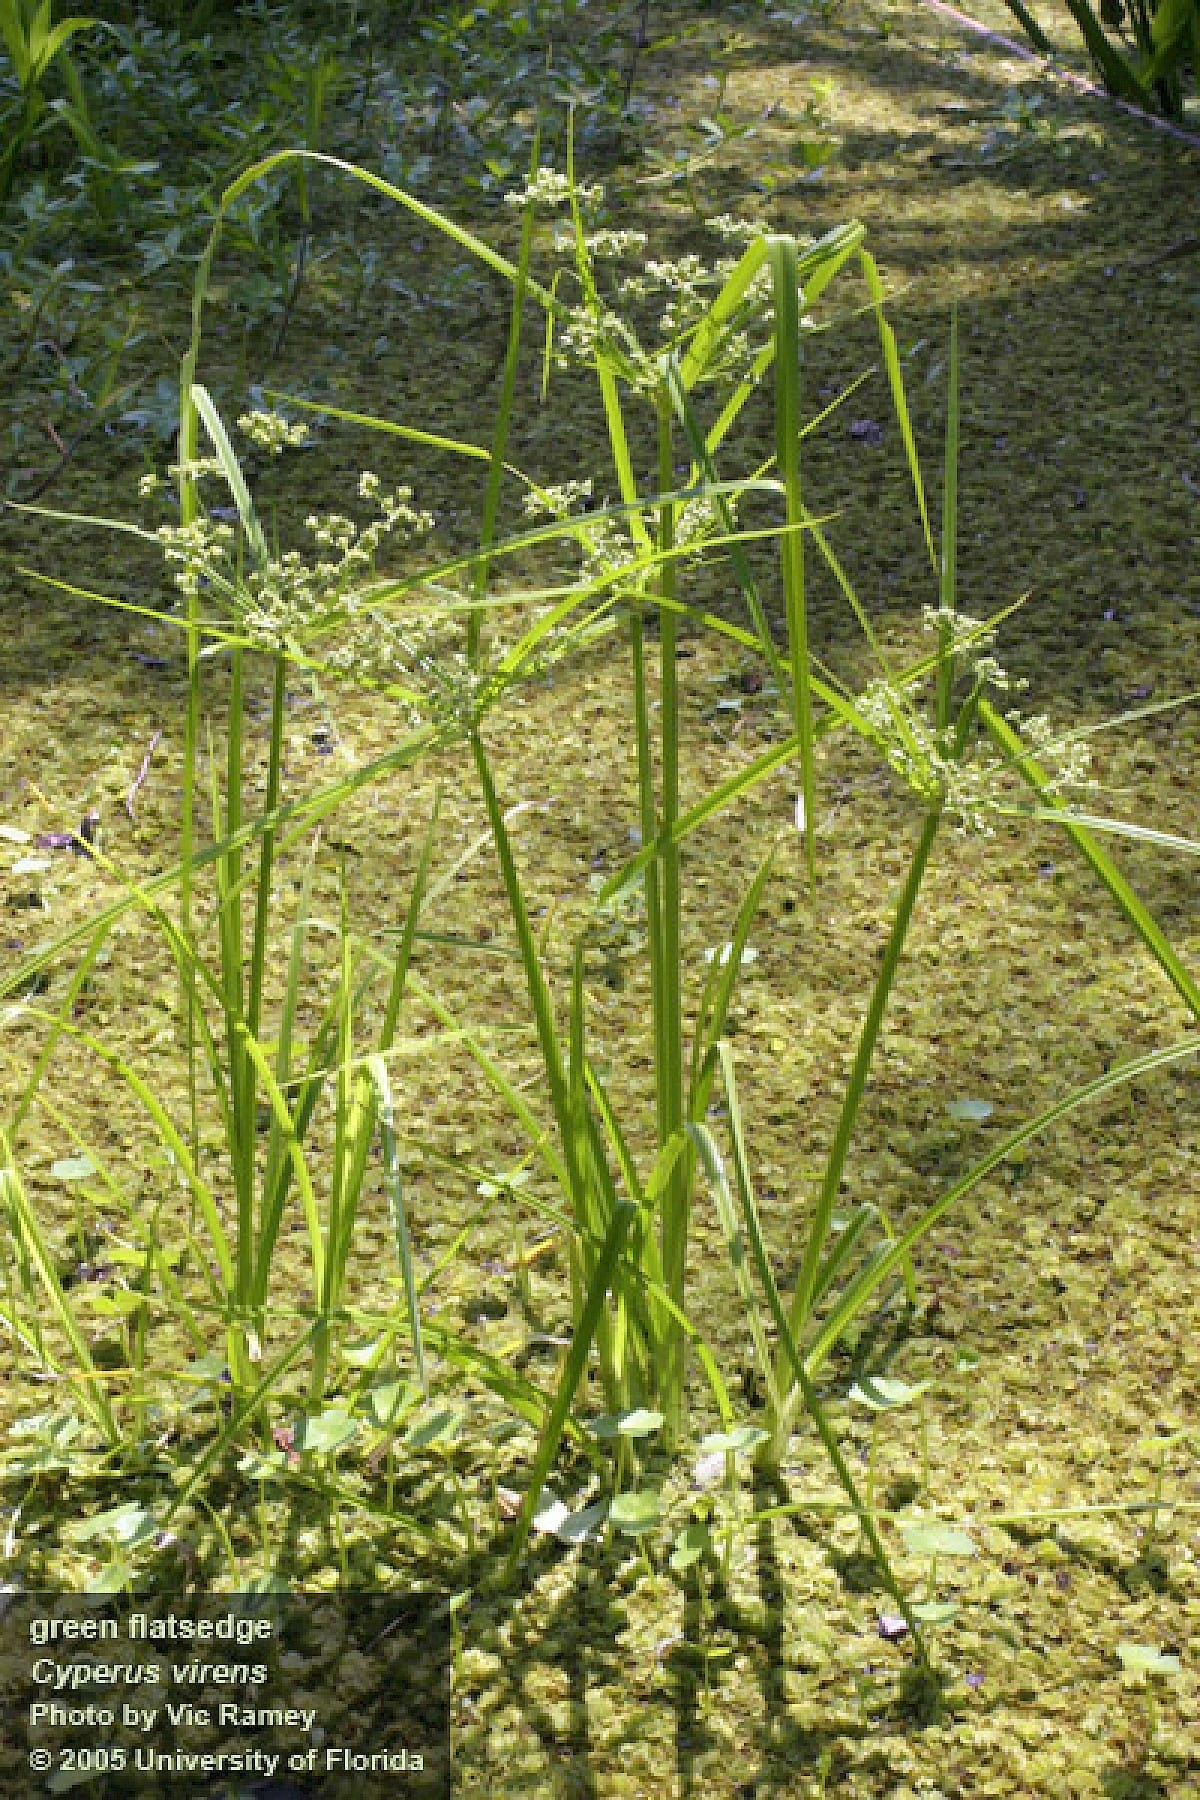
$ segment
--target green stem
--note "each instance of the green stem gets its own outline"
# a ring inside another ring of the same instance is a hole
[[[789,1332],[798,1339],[811,1310],[819,1266],[828,1239],[832,1216],[890,996],[921,887],[943,815],[940,804],[928,811],[897,908],[864,1024],[807,1239],[801,1269],[787,1315]],[[771,1459],[779,1460],[795,1408],[795,1386],[785,1387],[785,1360],[781,1355],[776,1362],[777,1388],[787,1396],[772,1426]]]
[[[663,558],[659,579],[660,609],[660,695],[661,867],[658,978],[655,991],[658,1152],[682,1129],[684,1118],[681,972],[680,848],[674,833],[679,814],[679,776],[676,575],[674,505],[666,502],[659,509],[658,546]],[[663,1200],[660,1241],[664,1284],[674,1304],[682,1309],[686,1273],[691,1155],[690,1150],[675,1162]],[[682,1407],[685,1341],[676,1324],[668,1332],[663,1380],[663,1399],[669,1433],[679,1427]],[[673,412],[669,388],[665,384],[658,401],[658,481],[660,494],[673,489]]]

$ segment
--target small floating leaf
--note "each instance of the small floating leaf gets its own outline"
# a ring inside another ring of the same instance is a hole
[[[699,1446],[702,1455],[714,1454],[737,1455],[753,1449],[767,1440],[769,1434],[761,1427],[744,1425],[727,1432],[719,1432],[706,1435]]]
[[[637,1438],[651,1435],[660,1429],[664,1421],[661,1412],[643,1408],[638,1408],[619,1414],[604,1414],[593,1420],[591,1428],[596,1437],[606,1440],[618,1437]]]
[[[118,1557],[105,1564],[88,1583],[85,1591],[94,1594],[111,1594],[122,1593],[129,1589],[135,1578],[133,1568],[122,1558]],[[45,1784],[49,1791],[60,1792],[71,1786],[81,1785],[78,1776],[72,1774],[70,1780],[56,1785],[53,1778]]]
[[[938,1520],[927,1520],[904,1527],[902,1534],[907,1549],[914,1555],[974,1557],[977,1553],[977,1547],[970,1535],[957,1526]]]
[[[670,1560],[670,1566],[678,1573],[683,1573],[704,1557],[712,1548],[712,1538],[709,1526],[702,1522],[692,1522],[677,1536]]]
[[[611,1504],[609,1515],[611,1523],[619,1530],[630,1535],[637,1535],[653,1529],[659,1524],[661,1513],[660,1497],[655,1490],[642,1490],[622,1494],[615,1497]]]
[[[115,1318],[132,1317],[150,1304],[150,1296],[134,1289],[119,1287],[109,1292],[101,1292],[94,1289],[86,1290],[80,1297],[82,1302],[89,1305],[98,1316]]]
[[[386,1430],[394,1428],[412,1403],[416,1392],[407,1382],[401,1379],[394,1379],[374,1386],[367,1395],[367,1406],[371,1421],[381,1429]]]
[[[726,1474],[726,1457],[722,1451],[698,1456],[693,1467],[693,1480],[695,1485],[702,1489],[711,1488],[722,1482]]]
[[[96,1172],[96,1165],[86,1153],[59,1159],[52,1164],[50,1173],[55,1179],[63,1181],[72,1181],[85,1179]]]
[[[456,1436],[462,1425],[464,1414],[452,1408],[445,1407],[437,1410],[422,1422],[412,1427],[406,1435],[405,1442],[408,1447],[414,1449],[424,1448],[441,1438]]]
[[[962,1122],[980,1124],[986,1122],[994,1111],[993,1103],[984,1099],[972,1098],[966,1098],[949,1102],[946,1110],[953,1119]]]
[[[1173,1675],[1181,1672],[1181,1662],[1177,1655],[1160,1651],[1157,1647],[1130,1643],[1122,1643],[1117,1646],[1117,1655],[1125,1672],[1129,1674],[1158,1675]]]
[[[535,1530],[546,1535],[557,1536],[561,1528],[569,1517],[569,1510],[564,1503],[547,1489],[543,1489],[539,1497],[538,1510],[534,1513],[532,1523]]]
[[[332,1408],[314,1417],[297,1420],[294,1433],[294,1448],[307,1453],[328,1454],[345,1445],[359,1433],[359,1422],[341,1408]]]
[[[880,1411],[904,1406],[918,1397],[929,1385],[926,1381],[911,1385],[898,1378],[882,1377],[864,1377],[849,1390],[849,1398],[873,1410]]]
[[[561,1542],[568,1544],[581,1543],[596,1535],[602,1527],[608,1515],[608,1505],[606,1501],[596,1501],[567,1517],[559,1527],[556,1534]]]
[[[918,1621],[927,1626],[934,1627],[948,1622],[958,1615],[959,1608],[956,1603],[950,1602],[929,1601],[914,1606],[912,1610]]]
[[[152,1533],[157,1529],[152,1515],[133,1501],[66,1527],[70,1537],[79,1542],[86,1542],[101,1537],[111,1537],[120,1543],[131,1544]]]

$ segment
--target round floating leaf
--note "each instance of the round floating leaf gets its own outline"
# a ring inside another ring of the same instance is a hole
[[[753,1449],[767,1440],[769,1435],[762,1427],[743,1425],[726,1432],[711,1433],[705,1436],[700,1445],[701,1454],[737,1455]]]
[[[371,1421],[381,1429],[386,1430],[394,1428],[407,1410],[414,1396],[414,1391],[406,1381],[398,1378],[374,1386],[367,1395],[367,1406]]]
[[[947,1623],[958,1615],[959,1609],[957,1603],[931,1601],[915,1605],[912,1610],[918,1621],[927,1626],[934,1627]]]
[[[703,1522],[692,1522],[677,1536],[670,1560],[670,1566],[678,1573],[683,1573],[699,1561],[712,1549],[712,1536],[708,1524]]]
[[[849,1398],[873,1410],[880,1411],[901,1407],[908,1404],[924,1392],[929,1383],[908,1384],[900,1378],[882,1377],[864,1377],[849,1390]]]
[[[655,1490],[640,1490],[619,1495],[614,1498],[609,1509],[609,1519],[616,1528],[626,1534],[637,1535],[653,1529],[659,1524],[661,1513],[660,1497]]]
[[[993,1102],[977,1098],[965,1098],[948,1103],[946,1110],[952,1118],[959,1122],[981,1124],[990,1118],[994,1110]]]
[[[133,1544],[153,1534],[157,1529],[153,1516],[135,1502],[129,1502],[66,1527],[70,1536],[77,1541],[85,1542],[102,1537],[110,1537],[123,1544]]]
[[[914,1555],[974,1557],[977,1553],[977,1547],[970,1535],[957,1526],[939,1520],[925,1520],[903,1528],[902,1534],[907,1550]]]
[[[1160,1651],[1157,1647],[1130,1643],[1122,1643],[1117,1646],[1117,1655],[1125,1672],[1129,1674],[1156,1675],[1174,1675],[1181,1672],[1181,1662],[1177,1655]]]
[[[411,1450],[424,1448],[440,1439],[456,1437],[461,1428],[464,1414],[452,1408],[444,1407],[437,1410],[420,1423],[413,1426],[406,1434],[405,1443]]]
[[[130,1317],[146,1308],[150,1303],[150,1296],[129,1288],[118,1288],[107,1294],[91,1288],[83,1297],[93,1312],[102,1317]]]
[[[600,1500],[592,1503],[567,1517],[559,1527],[556,1534],[559,1540],[567,1544],[581,1543],[597,1535],[602,1528],[608,1515],[608,1502]]]
[[[238,1472],[250,1480],[261,1481],[274,1481],[286,1473],[287,1463],[284,1454],[277,1449],[266,1453],[255,1450],[249,1450],[242,1455],[237,1464]]]
[[[96,1172],[96,1166],[91,1158],[84,1153],[59,1159],[52,1164],[50,1173],[55,1179],[66,1182],[85,1179]]]
[[[107,1563],[89,1580],[85,1591],[96,1594],[114,1594],[128,1591],[135,1579],[135,1575],[131,1565],[122,1558],[117,1557]],[[76,1781],[72,1781],[69,1785],[79,1785]]]
[[[699,1456],[693,1465],[693,1479],[696,1486],[701,1489],[711,1488],[722,1482],[726,1474],[726,1458],[724,1452],[720,1451]]]
[[[640,1408],[620,1414],[602,1414],[591,1422],[591,1429],[597,1438],[608,1440],[618,1437],[637,1438],[649,1436],[658,1431],[664,1422],[662,1412]]]
[[[534,1513],[532,1523],[534,1529],[546,1535],[558,1536],[561,1527],[569,1517],[569,1511],[565,1504],[547,1489],[543,1489],[539,1497],[538,1510]]]
[[[313,1454],[330,1454],[348,1443],[359,1433],[359,1422],[342,1409],[333,1408],[313,1417],[297,1419],[294,1432],[294,1446],[297,1451]]]

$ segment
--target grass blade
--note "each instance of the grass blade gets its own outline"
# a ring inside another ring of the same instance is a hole
[[[375,1090],[381,1135],[385,1183],[388,1195],[398,1260],[404,1284],[406,1306],[418,1381],[424,1393],[428,1394],[428,1380],[425,1366],[418,1291],[404,1201],[396,1139],[393,1100],[386,1063],[380,1055],[368,1058],[368,1068]]]
[[[1120,1064],[1067,1094],[1007,1136],[906,1229],[895,1238],[883,1256],[872,1262],[845,1291],[817,1334],[807,1356],[808,1373],[814,1377],[842,1334],[886,1279],[910,1257],[913,1249],[953,1206],[1018,1149],[1070,1114],[1123,1086],[1200,1054],[1200,1035],[1194,1034],[1179,1042]]]
[[[1148,910],[1103,849],[1094,842],[1086,825],[1074,822],[1068,804],[1052,792],[1048,777],[1025,747],[1019,736],[992,704],[985,700],[979,706],[979,719],[1024,780],[1037,795],[1044,809],[1058,821],[1114,900],[1118,908],[1169,979],[1193,1016],[1200,1019],[1200,989]]]
[[[113,1415],[86,1338],[79,1325],[59,1279],[54,1258],[48,1247],[16,1166],[7,1132],[0,1131],[0,1190],[15,1243],[34,1268],[43,1289],[52,1315],[68,1342],[81,1375],[80,1396],[108,1444],[115,1449],[123,1442],[123,1435]]]
[[[767,243],[774,304],[776,363],[775,398],[776,455],[785,490],[785,519],[788,527],[798,527],[803,519],[799,457],[801,433],[800,374],[800,278],[796,244],[791,238],[773,237]],[[805,590],[803,535],[791,528],[781,537],[781,557],[787,624],[794,731],[798,748],[804,816],[808,823],[805,850],[810,890],[816,889],[815,839],[816,799],[811,675]]]
[[[565,1361],[556,1395],[529,1472],[527,1489],[514,1528],[513,1540],[505,1564],[505,1581],[512,1580],[529,1535],[543,1485],[553,1463],[574,1398],[583,1383],[590,1350],[626,1236],[637,1210],[631,1201],[620,1202],[596,1263]]]

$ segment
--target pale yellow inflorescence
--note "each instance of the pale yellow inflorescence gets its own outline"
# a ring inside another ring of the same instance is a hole
[[[904,691],[881,679],[856,698],[856,710],[869,725],[890,767],[926,805],[941,805],[963,834],[994,835],[993,817],[1007,810],[1006,784],[1014,765],[998,758],[981,757],[956,744],[954,728],[939,732],[917,711]],[[989,688],[1001,693],[1013,693],[1025,684],[1013,680],[994,655],[995,631],[979,621],[947,608],[923,608],[924,628],[942,634],[960,672],[970,676],[976,695]],[[1052,794],[1076,791],[1092,785],[1090,753],[1085,743],[1065,735],[1044,715],[1023,716],[1014,709],[1007,710],[1008,721],[1019,731],[1029,756],[1037,760]]]

